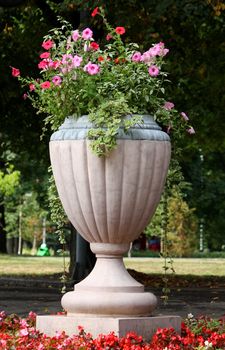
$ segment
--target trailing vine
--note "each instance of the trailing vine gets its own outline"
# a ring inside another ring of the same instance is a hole
[[[127,102],[123,96],[118,96],[116,100],[109,100],[93,110],[89,115],[89,119],[96,127],[89,130],[88,134],[88,138],[92,140],[90,146],[94,153],[99,156],[106,156],[117,146],[117,141],[116,137],[121,126],[126,134],[131,127],[138,123],[142,123],[142,117],[138,115],[132,115],[130,114],[135,111],[128,107]],[[129,115],[129,119],[124,118],[125,115]]]
[[[167,304],[170,292],[170,288],[168,287],[168,283],[169,279],[168,276],[168,272],[175,273],[175,271],[173,265],[173,260],[170,254],[169,255],[168,244],[168,239],[167,235],[168,231],[168,194],[169,190],[168,188],[168,184],[166,181],[163,197],[163,218],[162,222],[163,238],[162,248],[160,254],[164,261],[163,267],[164,273],[162,280],[164,284],[162,291],[163,295],[162,296],[164,303],[165,304]]]
[[[55,223],[56,227],[56,231],[55,231],[58,237],[59,242],[62,246],[63,271],[63,273],[61,277],[60,278],[62,282],[63,285],[61,291],[64,294],[66,291],[67,274],[66,271],[65,248],[66,242],[64,228],[67,221],[67,218],[59,198],[54,179],[51,166],[50,166],[48,170],[50,175],[49,178],[49,186],[48,193],[49,201],[49,205],[51,216],[51,220]]]

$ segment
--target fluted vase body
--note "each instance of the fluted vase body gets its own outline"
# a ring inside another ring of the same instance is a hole
[[[143,286],[138,283],[130,277],[120,262],[110,279],[107,275],[107,264],[114,268],[115,262],[121,260],[124,253],[128,250],[130,242],[137,238],[149,222],[158,204],[164,185],[170,158],[170,141],[168,135],[162,131],[150,116],[143,116],[144,124],[133,128],[126,135],[121,128],[118,136],[117,147],[108,157],[98,157],[91,151],[87,135],[88,130],[92,127],[88,121],[87,117],[83,116],[76,121],[71,118],[67,119],[58,131],[51,136],[50,151],[51,162],[58,192],[67,216],[74,226],[85,239],[91,243],[91,249],[95,252],[98,259],[96,266],[92,272],[86,279],[75,286],[76,297],[67,293],[62,302],[69,314],[96,314],[100,310],[101,315],[132,315],[141,316],[148,315],[156,305],[156,301],[151,293],[144,293]],[[110,292],[120,300],[117,306],[111,299]],[[129,311],[130,303],[137,302],[136,311]],[[127,303],[127,291],[131,297],[131,301]],[[105,273],[101,273],[100,265],[104,268]],[[94,293],[90,302],[90,290]],[[85,290],[89,293],[85,297]],[[107,305],[100,308],[102,304]]]

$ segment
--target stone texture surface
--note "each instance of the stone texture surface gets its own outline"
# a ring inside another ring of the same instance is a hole
[[[84,140],[50,141],[50,156],[54,176],[59,195],[66,213],[73,225],[84,238],[90,242],[117,243],[129,243],[136,239],[146,226],[154,213],[162,192],[170,158],[170,141],[130,140],[118,140],[118,146],[109,157],[97,157],[91,150],[88,141]]]
[[[125,316],[149,316],[156,306],[157,302],[156,297],[151,293],[145,293],[144,288],[128,275],[122,260],[123,255],[129,248],[130,242],[137,238],[146,226],[154,213],[159,201],[164,185],[170,158],[170,142],[158,140],[118,140],[117,148],[107,157],[97,157],[90,149],[89,140],[62,140],[50,142],[50,155],[53,172],[58,192],[67,216],[74,226],[85,239],[91,243],[91,249],[96,254],[97,262],[90,276],[75,286],[75,291],[67,293],[63,296],[62,305],[69,315],[76,314],[110,316],[116,317]]]
[[[46,334],[52,336],[58,331],[64,330],[68,335],[77,334],[78,332],[78,326],[83,326],[86,332],[90,332],[95,337],[102,333],[103,334],[107,334],[113,331],[119,336],[125,336],[129,332],[134,332],[142,336],[148,341],[158,328],[173,327],[178,332],[180,332],[181,324],[181,318],[178,316],[164,316],[133,318],[113,318],[91,317],[69,316],[61,316],[63,315],[51,316],[38,316],[36,325],[37,329]]]

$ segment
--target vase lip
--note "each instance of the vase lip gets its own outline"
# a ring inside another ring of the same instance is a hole
[[[145,114],[134,114],[142,117],[143,123],[137,124],[131,127],[127,133],[125,133],[123,128],[120,127],[117,135],[117,139],[143,140],[151,140],[166,141],[170,141],[169,135],[162,131],[161,127],[155,121],[153,116]],[[66,117],[64,123],[60,126],[58,130],[52,134],[50,141],[69,140],[77,140],[86,139],[89,130],[96,127],[88,120],[88,115],[84,115],[78,118],[74,116],[70,116]],[[130,116],[129,115],[124,118],[129,120]]]

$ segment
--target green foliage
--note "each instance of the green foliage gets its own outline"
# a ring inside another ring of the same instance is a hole
[[[165,192],[164,194],[154,216],[153,217],[149,225],[146,227],[145,232],[148,236],[156,235],[161,237],[163,244],[166,244],[166,252],[161,252],[167,256],[174,256],[178,257],[189,256],[193,253],[196,248],[197,242],[197,228],[198,230],[197,219],[194,213],[194,209],[190,209],[187,203],[183,198],[181,194],[177,188],[174,188],[167,200],[167,212],[165,218]],[[165,240],[164,234],[165,229],[163,224],[166,224],[166,243]]]
[[[38,81],[32,78],[19,78],[24,86],[32,86],[32,91],[28,95],[38,112],[47,114],[45,121],[50,124],[54,131],[62,122],[65,117],[70,115],[76,118],[84,114],[88,114],[95,127],[89,133],[89,138],[94,139],[91,143],[93,149],[99,156],[108,154],[115,146],[119,127],[123,127],[127,131],[136,121],[138,117],[131,117],[129,121],[123,121],[127,114],[152,114],[158,122],[166,128],[173,129],[173,140],[174,146],[183,133],[190,130],[188,118],[184,119],[174,107],[166,107],[165,86],[167,73],[163,71],[164,57],[168,52],[163,43],[154,44],[142,57],[137,43],[124,43],[119,33],[107,21],[103,9],[98,8],[98,13],[105,26],[110,39],[101,49],[91,36],[85,39],[84,32],[73,32],[69,23],[61,19],[62,27],[52,29],[44,40],[51,44],[45,53],[49,57],[40,62],[42,68],[41,77]],[[139,54],[139,59],[133,59],[134,54]],[[156,69],[156,73],[151,73],[150,69]],[[178,150],[178,144],[173,148]],[[74,33],[78,36],[74,39]],[[111,116],[108,115],[111,109]]]
[[[184,256],[188,256],[196,249],[197,241],[197,222],[196,218],[194,214],[194,209],[190,209],[187,204],[183,199],[179,192],[175,191],[173,194],[173,196],[168,199],[168,232],[169,252],[174,256],[182,257]]]
[[[118,96],[113,100],[109,100],[101,104],[100,107],[94,108],[89,115],[89,119],[96,127],[95,129],[91,129],[88,133],[88,137],[92,140],[91,147],[95,154],[101,156],[102,154],[107,155],[116,147],[116,137],[120,128],[123,128],[125,132],[128,132],[130,127],[131,127],[138,123],[141,124],[142,120],[141,116],[131,115],[129,119],[125,119],[124,115],[128,116],[132,112],[123,96]],[[107,124],[107,130],[104,129]]]
[[[49,207],[51,214],[51,219],[53,222],[57,227],[55,233],[58,235],[59,241],[62,245],[66,243],[64,231],[65,225],[67,222],[67,218],[64,211],[61,203],[59,198],[55,183],[51,168],[50,166],[49,171],[50,176],[49,179],[49,184],[50,184],[48,193],[49,199]]]
[[[41,209],[39,204],[37,200],[37,194],[32,192],[28,192],[21,196],[20,193],[16,193],[5,201],[5,205],[6,229],[8,238],[13,237],[18,237],[19,227],[19,215],[21,218],[20,226],[21,225],[22,238],[28,242],[33,242],[34,236],[38,244],[41,240],[42,234],[42,220],[46,213]]]
[[[18,170],[14,170],[14,169],[13,165],[9,165],[7,169],[5,170],[8,172],[4,173],[3,171],[0,171],[0,192],[1,196],[9,196],[13,194],[15,190],[18,186],[20,181],[20,173]]]

